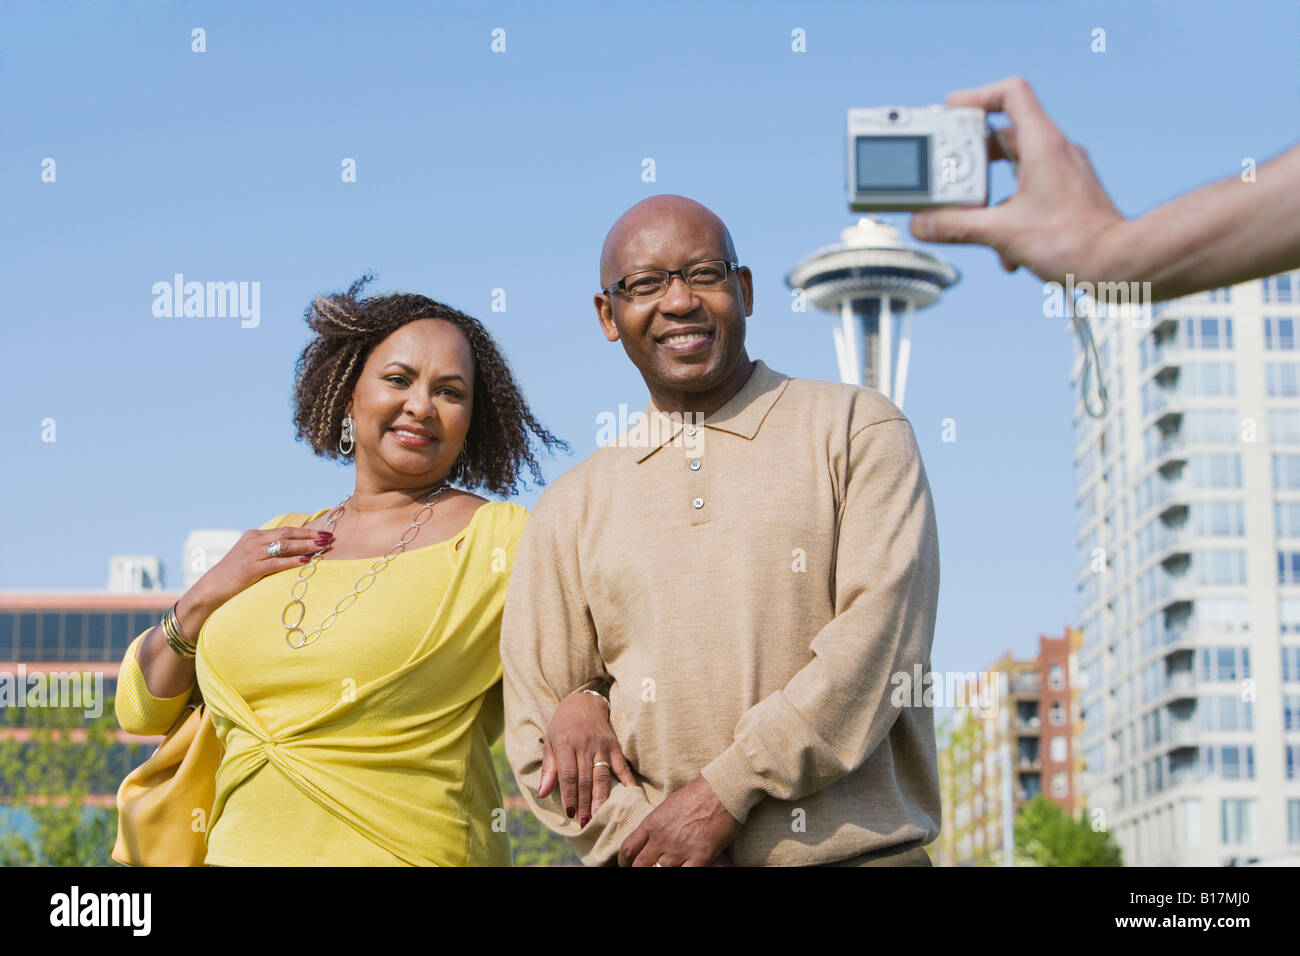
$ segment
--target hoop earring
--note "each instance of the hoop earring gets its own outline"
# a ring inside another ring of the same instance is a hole
[[[355,448],[354,435],[354,421],[350,416],[343,419],[341,436],[339,442],[339,450],[345,457],[351,455]],[[348,447],[344,449],[344,442],[348,442]]]
[[[468,466],[464,446],[463,446],[449,473],[448,480],[459,483],[464,482]]]

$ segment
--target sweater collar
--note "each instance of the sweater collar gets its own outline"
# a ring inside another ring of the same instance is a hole
[[[708,416],[702,418],[691,413],[666,413],[659,409],[651,398],[648,403],[642,428],[629,430],[641,432],[638,437],[645,440],[636,442],[637,462],[643,462],[660,448],[676,439],[685,427],[701,424],[705,427],[726,432],[751,440],[757,435],[768,414],[783,393],[789,381],[789,377],[768,367],[762,360],[754,360],[752,371],[742,387],[720,408]]]

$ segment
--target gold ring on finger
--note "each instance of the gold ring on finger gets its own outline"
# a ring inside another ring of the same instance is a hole
[[[593,763],[593,769],[600,767],[605,767],[609,769],[610,765],[607,761],[600,760]]]

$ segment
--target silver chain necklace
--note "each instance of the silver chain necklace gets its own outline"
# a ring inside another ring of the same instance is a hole
[[[355,603],[359,596],[373,584],[376,577],[414,539],[420,526],[431,517],[434,504],[449,486],[444,482],[432,492],[410,525],[406,528],[398,542],[384,555],[377,559],[368,571],[361,575],[351,592],[340,600],[334,609],[316,626],[305,632],[300,626],[306,615],[305,599],[309,579],[313,575],[325,549],[316,552],[310,561],[300,568],[298,578],[291,587],[290,600],[282,610],[281,621],[286,630],[285,640],[291,648],[299,649],[315,642],[326,629],[332,625],[340,614]],[[331,532],[345,505],[352,498],[350,493],[328,516],[326,530]],[[295,605],[299,608],[296,620],[291,624],[286,618]],[[296,644],[294,638],[294,633],[301,636]]]

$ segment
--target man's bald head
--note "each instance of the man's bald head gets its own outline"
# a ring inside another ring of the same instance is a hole
[[[605,288],[632,272],[658,268],[675,269],[695,260],[701,248],[710,244],[729,261],[737,262],[734,245],[728,229],[719,217],[702,204],[680,195],[662,194],[644,199],[631,207],[616,221],[607,234],[600,256],[600,285]],[[648,260],[657,256],[672,259],[656,266]],[[674,259],[675,255],[688,257],[679,262]]]
[[[609,230],[601,252],[601,291],[592,297],[605,340],[619,343],[643,377],[658,408],[707,414],[721,407],[746,381],[753,368],[745,350],[745,319],[752,314],[753,294],[751,270],[737,264],[716,282],[705,281],[700,287],[672,281],[658,294],[638,296],[603,291],[631,274],[649,271],[677,272],[689,265],[723,259],[736,264],[736,253],[730,234],[722,220],[703,205],[685,197],[667,194],[650,197],[629,208]]]

